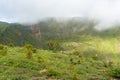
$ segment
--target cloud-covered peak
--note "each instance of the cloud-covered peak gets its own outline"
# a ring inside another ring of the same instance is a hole
[[[120,22],[120,0],[0,0],[0,20],[12,22],[35,22],[44,18],[49,17],[87,17],[92,19],[96,19],[100,21],[101,21],[100,25],[104,25],[105,24],[110,25],[117,22]]]

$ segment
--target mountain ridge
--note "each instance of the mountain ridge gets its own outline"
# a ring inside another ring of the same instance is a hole
[[[60,21],[55,19],[46,19],[48,20],[41,21],[36,24],[28,25],[16,23],[14,23],[0,22],[0,43],[6,44],[12,43],[18,46],[21,46],[27,44],[31,44],[36,47],[41,47],[46,44],[44,43],[47,41],[53,40],[64,41],[68,39],[75,38],[73,39],[77,38],[76,36],[84,35],[88,36],[93,35],[91,36],[108,37],[112,37],[119,36],[120,31],[120,27],[113,27],[105,30],[99,31],[94,28],[97,24],[95,21],[84,19],[72,19],[64,21]]]

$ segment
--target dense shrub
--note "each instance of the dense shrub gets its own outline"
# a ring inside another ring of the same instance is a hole
[[[59,42],[55,41],[50,41],[46,42],[46,44],[49,50],[60,50],[60,46]]]
[[[0,50],[4,49],[4,47],[1,43],[0,46]]]
[[[16,46],[12,43],[7,44],[11,47],[12,47]]]
[[[37,49],[36,48],[32,48],[32,52],[35,53],[37,52]]]
[[[3,46],[5,45],[0,44],[0,54],[4,56],[7,55],[7,47]]]
[[[27,57],[28,59],[32,59],[32,54],[31,50],[28,50],[26,58]]]
[[[111,68],[113,69],[109,70],[109,74],[113,77],[115,78],[119,78],[120,80],[120,67],[115,67],[117,68]]]
[[[2,55],[5,56],[9,53],[8,52],[7,47],[3,47],[5,48],[2,50]]]
[[[26,44],[25,43],[24,48],[28,50],[32,50],[33,46],[30,44]]]
[[[36,53],[37,51],[36,47],[35,49],[31,44],[27,44],[23,46],[25,47],[24,48],[27,50],[31,50],[32,53]]]
[[[55,77],[60,76],[60,73],[56,70],[53,69],[49,69],[46,73],[46,75],[50,77],[54,76]]]
[[[32,59],[32,55],[33,51],[32,53],[33,46],[31,44],[27,44],[23,47],[25,47],[27,53],[26,57],[29,59]]]

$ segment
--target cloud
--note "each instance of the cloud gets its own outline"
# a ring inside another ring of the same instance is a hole
[[[88,17],[92,19],[96,19],[100,21],[100,24],[97,26],[105,25],[109,26],[117,22],[119,23],[120,21],[120,0],[0,0],[0,19],[3,20],[11,22],[35,22],[44,18],[49,17]]]

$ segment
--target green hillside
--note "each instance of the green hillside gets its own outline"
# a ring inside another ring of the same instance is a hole
[[[9,25],[9,24],[4,22],[0,22],[0,33],[4,32],[5,30]]]
[[[38,41],[40,40],[38,40],[33,36],[32,31],[29,26],[25,26],[20,24],[15,23],[13,24],[3,23],[1,24],[0,25],[0,42],[4,44],[8,44],[7,45],[12,43],[13,44],[17,46],[19,46],[29,43],[37,47],[38,47]]]
[[[54,40],[62,42],[67,41],[73,40],[78,38],[80,36],[91,36],[106,37],[116,37],[120,35],[120,28],[119,26],[115,27],[115,26],[111,28],[99,31],[98,30],[94,28],[97,24],[97,22],[93,20],[83,19],[79,18],[77,19],[75,18],[67,20],[59,20],[52,18],[45,20],[38,22],[40,23],[30,25],[26,25],[15,23],[10,23],[0,22],[0,42],[7,45],[11,43],[17,46],[23,46],[25,44],[31,44],[36,47],[43,48],[45,49],[45,43],[48,41]]]
[[[119,80],[120,78],[120,67],[119,69],[120,63],[120,41],[120,33],[120,27],[114,27],[107,29],[99,31],[93,27],[98,24],[94,21],[85,19],[74,19],[62,21],[54,19],[47,19],[49,20],[42,21],[36,24],[30,25],[26,25],[15,23],[8,23],[0,22],[0,76],[0,80]]]
[[[119,80],[120,76],[119,68],[120,64],[120,56],[119,51],[120,53],[119,47],[120,47],[119,43],[119,39],[115,38],[104,39],[99,37],[90,37],[86,36],[88,37],[79,37],[78,41],[73,41],[65,42],[61,43],[61,47],[65,49],[61,51],[54,51],[48,50],[38,49],[33,52],[30,52],[32,54],[27,54],[29,53],[29,49],[28,49],[25,47],[10,47],[6,46],[3,48],[2,49],[0,45],[0,80],[117,80],[116,77]]]

